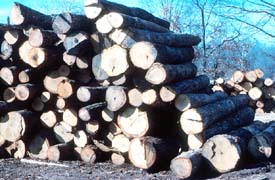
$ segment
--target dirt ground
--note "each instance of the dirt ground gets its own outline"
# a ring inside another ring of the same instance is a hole
[[[97,163],[92,165],[81,162],[76,161],[72,162],[66,162],[49,164],[39,164],[23,160],[23,161],[11,159],[7,159],[5,160],[0,160],[0,180],[5,179],[13,179],[11,180],[20,179],[31,179],[54,180],[69,180],[90,179],[94,180],[109,179],[115,179],[113,180],[124,179],[136,180],[145,179],[155,180],[164,179],[171,180],[178,179],[169,171],[160,172],[155,174],[150,174],[145,171],[135,168],[132,166],[127,164],[120,166],[116,166],[110,163]],[[246,179],[260,180],[275,179],[275,163],[264,163],[262,164],[253,165],[253,168],[245,169],[225,174],[212,178],[214,180],[248,180]],[[193,177],[189,179],[205,179],[205,177]],[[38,161],[38,163],[43,163],[45,162]]]

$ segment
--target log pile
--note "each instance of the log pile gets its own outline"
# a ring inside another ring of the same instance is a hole
[[[240,94],[246,94],[251,98],[249,103],[252,108],[256,110],[257,113],[275,113],[275,87],[274,80],[270,78],[264,78],[264,72],[260,69],[256,69],[254,70],[244,72],[239,70],[235,71],[230,79],[226,81],[221,78],[217,79],[213,87],[213,91],[222,91],[234,96]]]
[[[209,92],[210,79],[205,75],[197,75],[197,68],[192,61],[195,56],[193,48],[201,41],[199,37],[187,34],[177,34],[169,30],[169,22],[156,17],[142,9],[129,7],[104,0],[86,0],[84,7],[85,16],[66,12],[56,15],[46,15],[18,3],[14,4],[10,17],[12,25],[0,25],[0,39],[1,43],[0,64],[1,95],[0,108],[0,157],[29,158],[55,161],[68,160],[80,160],[89,163],[111,160],[116,165],[130,163],[149,172],[171,169],[178,176],[184,178],[196,174],[202,161],[208,158],[207,143],[219,134],[228,134],[235,137],[242,135],[235,132],[243,133],[242,128],[252,126],[259,129],[246,136],[245,143],[257,132],[264,130],[261,136],[249,144],[254,147],[262,137],[270,137],[266,135],[274,132],[272,125],[268,130],[266,125],[253,124],[254,110],[249,107],[249,97],[245,95],[230,96],[224,92]],[[255,156],[269,156],[269,153],[258,155],[255,149]]]

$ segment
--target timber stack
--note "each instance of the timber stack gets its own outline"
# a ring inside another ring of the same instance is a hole
[[[238,145],[247,150],[248,140],[261,131],[261,136],[255,137],[249,145],[254,147],[262,137],[270,138],[266,134],[274,133],[274,125],[270,127],[266,124],[254,123],[254,110],[249,107],[249,97],[245,95],[230,96],[224,92],[209,92],[210,79],[205,75],[197,75],[197,68],[192,61],[195,57],[193,46],[199,45],[200,37],[187,34],[177,34],[169,30],[169,22],[156,17],[142,9],[129,7],[104,0],[86,0],[84,7],[85,16],[67,12],[56,15],[46,15],[16,2],[12,8],[10,18],[12,25],[0,25],[1,54],[0,59],[1,98],[0,141],[0,157],[28,158],[57,161],[66,160],[80,160],[90,163],[111,160],[116,166],[128,162],[139,168],[145,169],[149,172],[171,169],[177,176],[184,178],[196,174],[203,160],[208,159],[210,140],[221,134],[227,134],[231,137],[240,137],[248,126],[257,130],[246,134],[246,139]],[[251,150],[257,157],[267,156],[271,153],[263,153]],[[218,157],[220,161],[228,157]],[[241,154],[235,154],[241,159]],[[227,141],[227,135],[223,138]]]
[[[218,78],[215,82],[213,87],[213,91],[220,91],[225,92],[230,95],[235,96],[241,94],[247,94],[250,99],[249,106],[255,109],[257,113],[275,113],[275,86],[274,82],[272,78],[264,78],[264,72],[260,69],[255,69],[248,71],[241,71],[239,70],[235,71],[230,79],[225,81],[224,79]]]

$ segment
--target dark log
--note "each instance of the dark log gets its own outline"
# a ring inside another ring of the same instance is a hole
[[[177,95],[181,94],[198,92],[200,90],[207,88],[210,82],[209,77],[205,75],[201,75],[199,76],[198,76],[193,79],[184,80],[170,85],[164,86],[161,88],[160,92],[160,96],[163,102],[170,102],[174,100],[175,99]]]
[[[40,97],[34,97],[36,98],[32,99],[31,106],[33,111],[40,112],[42,112],[44,110],[45,106],[45,105],[42,101]]]
[[[97,103],[86,106],[81,108],[78,113],[79,118],[84,121],[96,120],[99,115],[100,117],[100,114],[102,110],[102,109],[106,107],[106,103],[104,102],[99,102],[101,103]]]
[[[191,47],[187,47],[177,48],[159,44],[154,44],[149,42],[143,41],[134,44],[132,48],[130,50],[130,58],[133,64],[137,67],[145,70],[149,68],[154,62],[157,62],[165,64],[181,64],[186,62],[190,62],[194,57],[194,49]]]
[[[235,130],[229,133],[230,134],[217,135],[207,140],[207,141],[203,146],[202,151],[202,155],[211,166],[213,168],[217,171],[221,173],[228,172],[236,168],[247,153],[248,145],[249,140],[255,135],[259,133],[267,127],[268,125],[258,121],[254,121],[253,123],[248,126]]]
[[[12,46],[8,44],[9,43],[5,40],[1,42],[1,49],[0,58],[2,58],[4,60],[8,60],[12,55],[14,51]]]
[[[268,127],[258,134],[251,138],[248,144],[248,149],[251,155],[257,160],[265,160],[271,158],[271,155],[273,155],[275,135],[275,122],[272,122]]]
[[[199,169],[202,163],[202,160],[201,149],[199,150],[192,150],[185,152],[183,152],[173,159],[172,160],[170,166],[171,171],[179,178],[187,178],[195,174]]]
[[[41,29],[36,28],[31,30],[29,36],[29,44],[34,47],[42,47],[53,46],[57,44],[60,40],[58,36],[52,31],[48,31]]]
[[[264,79],[262,79],[258,78],[253,84],[255,87],[262,88],[264,85]]]
[[[105,99],[107,103],[107,108],[112,111],[117,111],[123,107],[126,104],[127,100],[127,96],[125,90],[125,88],[120,86],[109,86],[106,92]]]
[[[197,72],[197,68],[193,63],[189,63],[174,65],[166,65],[159,63],[154,63],[148,70],[146,74],[145,79],[149,82],[155,85],[172,83],[175,82],[181,81],[185,79],[190,79],[195,77]]]
[[[34,129],[35,125],[39,122],[39,119],[36,114],[30,111],[24,110],[20,110],[22,111],[12,111],[8,113],[2,118],[0,120],[1,121],[0,126],[0,136],[1,136],[5,139],[10,142],[15,142],[30,135],[32,131],[36,130]]]
[[[104,100],[104,98],[106,91],[107,87],[101,87],[103,86],[97,87],[86,86],[82,86],[78,88],[77,93],[77,97],[79,101],[84,102],[98,102]]]
[[[131,138],[144,136],[147,132],[149,128],[149,119],[146,111],[143,111],[137,108],[135,108],[129,107],[131,108],[127,108],[118,115],[117,122],[120,128],[124,134]]]
[[[47,152],[48,158],[50,161],[54,161],[69,160],[73,159],[72,155],[73,153],[73,146],[72,146],[68,144],[56,144],[58,145],[54,145],[50,147],[49,148]]]
[[[89,33],[93,32],[96,29],[92,26],[94,26],[92,23],[86,16],[82,15],[73,14],[68,12],[65,12],[54,17],[52,25],[52,28],[56,34],[67,34],[72,33],[78,31],[83,31]]]
[[[159,32],[163,33],[165,32],[169,32],[169,29],[166,28],[155,23],[141,19],[141,18],[129,16],[129,15],[122,14],[120,13],[112,12],[107,15],[108,20],[113,27],[117,29],[126,29],[130,27],[135,28],[142,29],[155,32]]]
[[[182,113],[180,120],[181,127],[183,131],[187,134],[197,134],[203,132],[205,128],[206,129],[211,125],[225,117],[230,114],[235,112],[241,108],[248,106],[249,100],[248,96],[244,95],[237,95],[239,96],[232,97],[209,104],[198,108],[194,108],[186,111]]]
[[[105,10],[110,11],[117,12],[128,15],[134,17],[138,17],[145,20],[150,21],[166,28],[169,29],[170,25],[170,23],[169,22],[154,16],[146,11],[142,9],[138,8],[134,8],[125,6],[121,4],[119,4],[112,2],[104,0],[85,0],[84,5],[84,10],[87,17],[91,19],[95,19]]]
[[[32,9],[21,4],[16,2],[13,6],[11,11],[10,18],[11,22],[16,25],[28,26],[32,25],[48,30],[52,29],[52,17],[48,15],[46,15]]]
[[[49,136],[51,136],[43,133],[39,133],[41,134],[35,136],[32,140],[28,146],[28,156],[35,159],[39,159],[44,160],[48,158],[48,153],[47,155],[48,150],[51,145],[51,143],[53,143],[50,138],[46,137]]]
[[[189,135],[188,136],[188,145],[190,149],[196,149],[201,148],[204,142],[208,139],[218,134],[224,134],[239,128],[243,126],[246,126],[253,122],[255,113],[253,109],[248,107],[246,107],[233,114],[212,125],[199,134]]]
[[[11,157],[12,157],[16,159],[21,159],[25,157],[26,153],[26,147],[25,143],[21,140],[17,140],[19,141],[16,141],[11,144],[7,147],[5,149]]]
[[[87,34],[84,32],[80,32],[76,33],[73,33],[69,35],[68,34],[64,40],[63,44],[65,48],[67,53],[70,55],[80,56],[87,53],[87,52],[92,50],[92,46],[89,40],[88,34]]]
[[[24,109],[26,107],[26,103],[19,102],[15,102],[9,103],[4,101],[0,101],[0,115],[5,115],[6,113],[20,109]]]
[[[239,85],[242,86],[243,90],[246,90],[244,91],[249,92],[249,90],[253,88],[253,87],[252,83],[248,82],[244,82]]]
[[[112,46],[113,45],[110,39],[103,34],[102,34],[98,32],[94,32],[96,33],[91,34],[90,39],[94,50],[97,54],[101,53],[103,49],[106,49]]]
[[[129,104],[133,106],[134,107],[140,107],[142,104],[143,103],[142,98],[142,93],[139,89],[135,88],[134,88],[128,91],[128,100]]]
[[[3,93],[3,100],[7,102],[7,103],[11,103],[15,101],[16,99],[15,92],[15,88],[13,87],[9,87],[5,89]]]
[[[18,67],[17,66],[13,66],[11,67],[5,67],[1,68],[0,73],[0,77],[1,79],[6,85],[10,86],[18,84],[18,75],[20,71]]]
[[[196,108],[212,103],[216,102],[216,101],[224,99],[228,97],[228,96],[226,93],[222,92],[216,92],[212,94],[182,94],[178,96],[176,98],[174,103],[176,108],[180,111],[182,111],[182,112],[192,108]]]
[[[112,147],[115,151],[119,152],[124,153],[128,152],[130,144],[130,139],[123,134],[118,134],[120,135],[115,135],[112,140]]]
[[[169,164],[172,159],[177,156],[179,151],[179,147],[178,144],[168,140],[164,140],[152,137],[143,137],[141,138],[135,138],[131,141],[128,154],[130,160],[133,165],[139,168],[146,169],[150,172],[158,172],[161,170],[166,170],[168,169],[170,164]]]

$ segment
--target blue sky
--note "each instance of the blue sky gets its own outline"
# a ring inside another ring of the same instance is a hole
[[[15,0],[0,0],[0,23],[6,23],[7,17],[8,16],[9,16],[10,11],[13,4],[14,1],[15,3]],[[50,2],[55,2],[52,0],[16,0],[16,2],[18,2],[38,10],[42,11],[45,10],[40,8],[39,5],[40,3],[44,3],[49,2],[49,4],[53,4]],[[122,3],[128,6],[138,6],[138,0],[131,0],[127,1],[119,0],[109,0],[115,2]],[[82,7],[83,3],[84,0],[75,0],[73,1],[77,3],[77,6]],[[72,0],[60,0],[58,1],[62,1],[66,3],[66,1],[71,1],[72,3]],[[60,8],[62,8],[61,6]],[[52,10],[54,10],[53,8]]]

